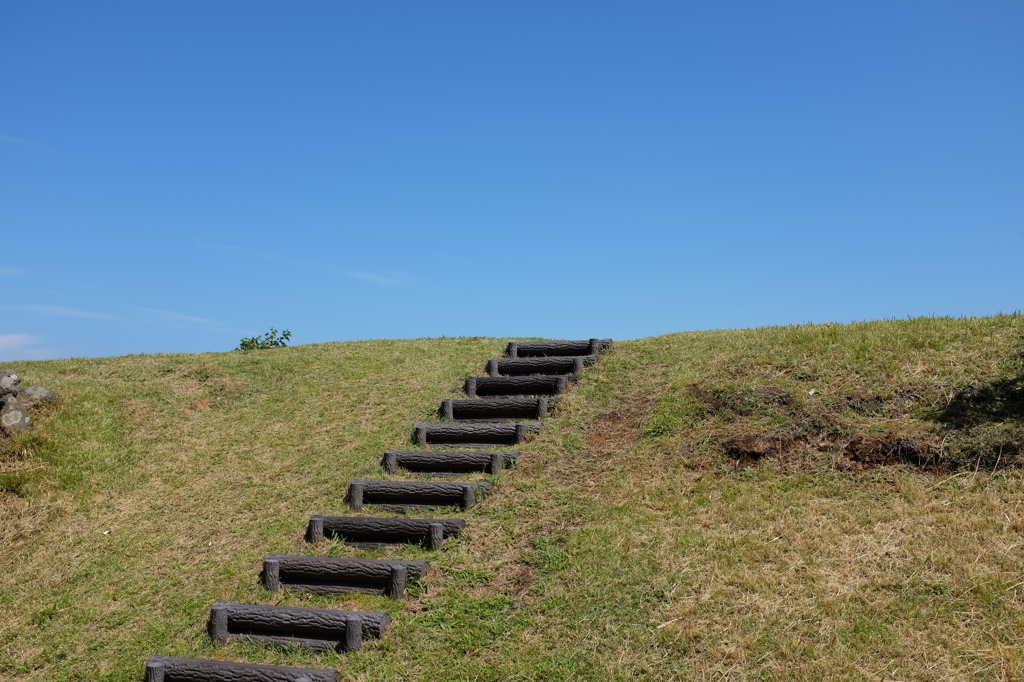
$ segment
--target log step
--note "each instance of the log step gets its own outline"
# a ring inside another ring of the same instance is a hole
[[[366,504],[393,511],[402,511],[412,509],[435,509],[447,507],[458,507],[464,511],[472,508],[477,502],[490,494],[492,485],[487,482],[423,482],[367,480],[355,479],[350,482],[348,499],[354,511],[360,511]]]
[[[611,347],[612,339],[591,339],[587,340],[568,340],[537,342],[508,342],[506,353],[509,358],[597,355],[598,353]]]
[[[586,366],[596,363],[596,355],[587,355],[583,356],[547,357],[513,358],[495,358],[488,361],[486,373],[492,377],[503,376],[546,375],[561,375],[580,374]]]
[[[527,437],[540,431],[541,422],[521,423],[487,423],[448,424],[415,423],[416,439],[420,447],[437,446],[476,447],[491,447],[497,445],[515,445],[524,441]]]
[[[361,649],[364,637],[380,638],[392,620],[388,613],[375,611],[353,611],[267,605],[238,604],[218,601],[211,608],[208,627],[211,638],[223,646],[230,639],[254,642],[281,647],[293,644],[316,651],[356,652]]]
[[[393,544],[421,544],[429,550],[439,550],[446,538],[457,537],[465,526],[465,521],[461,519],[442,519],[438,520],[422,519],[393,518],[339,517],[317,515],[310,518],[306,536],[308,542],[316,543],[328,538],[336,539],[353,546],[370,548]]]
[[[324,669],[307,669],[277,666],[247,664],[154,655],[146,663],[145,682],[340,682],[341,676],[337,671]]]
[[[263,585],[273,593],[281,589],[327,595],[350,593],[379,594],[396,599],[403,597],[408,579],[422,577],[430,571],[430,564],[425,561],[402,561],[296,556],[270,554],[265,557],[263,564]]]
[[[485,473],[496,475],[504,468],[509,468],[515,464],[519,452],[496,452],[476,451],[462,452],[410,451],[388,450],[384,454],[383,465],[387,473],[394,474],[401,468],[414,473],[428,473],[438,475],[451,475],[471,473]]]
[[[440,408],[441,417],[448,421],[520,419],[543,419],[549,416],[551,407],[561,399],[543,397],[541,398],[509,398],[465,400],[442,400]]]
[[[503,396],[532,396],[555,395],[563,392],[570,382],[574,382],[579,378],[575,375],[563,376],[522,376],[500,377],[467,377],[464,386],[464,391],[469,398]]]

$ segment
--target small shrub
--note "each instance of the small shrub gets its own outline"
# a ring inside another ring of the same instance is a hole
[[[279,333],[276,328],[271,327],[268,333],[264,335],[240,339],[240,345],[235,350],[241,352],[246,352],[252,350],[260,350],[284,347],[287,346],[287,342],[291,337],[291,333],[288,329]]]

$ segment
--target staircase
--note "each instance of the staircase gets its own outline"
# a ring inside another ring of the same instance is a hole
[[[540,432],[543,420],[550,417],[564,391],[613,343],[609,339],[508,343],[506,357],[488,360],[485,377],[468,377],[464,385],[465,399],[441,401],[438,423],[415,423],[412,432],[420,450],[386,450],[381,468],[389,475],[412,474],[448,479],[474,473],[497,475],[516,464],[520,452],[502,449],[519,445]],[[233,639],[280,647],[297,646],[317,651],[358,652],[364,639],[382,637],[391,621],[387,613],[216,602],[212,607],[207,627],[211,638],[222,645]],[[264,559],[262,582],[272,592],[284,589],[326,595],[364,592],[402,599],[408,581],[428,574],[429,562],[270,555]],[[458,536],[467,525],[463,518],[427,519],[361,516],[343,517],[315,515],[307,522],[306,541],[313,544],[331,538],[355,547],[414,544],[440,551],[446,539]],[[467,512],[496,490],[489,482],[356,480],[350,482],[346,500],[355,512],[382,511],[450,510],[454,513]],[[145,682],[339,682],[338,672],[158,656],[148,659]]]

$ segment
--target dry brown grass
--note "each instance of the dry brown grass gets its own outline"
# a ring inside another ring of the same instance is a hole
[[[421,680],[1020,679],[1024,662],[1022,481],[1014,443],[1013,383],[1022,325],[1019,317],[687,334],[620,344],[571,391],[540,437],[523,447],[520,467],[498,479],[497,494],[469,512],[467,536],[435,554],[412,548],[358,553],[330,542],[309,548],[301,539],[308,514],[345,512],[342,498],[349,478],[378,476],[381,450],[407,444],[412,421],[432,419],[437,400],[448,396],[503,344],[487,339],[325,345],[249,355],[173,356],[25,364],[19,371],[68,395],[64,408],[42,423],[24,498],[49,510],[26,532],[29,542],[0,557],[0,606],[11,618],[0,625],[0,674],[16,680],[139,679],[143,659],[153,652],[297,665],[333,666],[351,680]],[[202,632],[208,606],[217,599],[389,610],[396,619],[390,634],[358,655],[343,657],[209,645]],[[267,552],[429,558],[438,569],[403,603],[359,595],[338,599],[266,594],[255,584],[261,558]],[[904,457],[876,458],[877,453],[932,431],[936,407],[963,406],[944,433],[939,466],[921,467]],[[950,442],[967,432],[977,450],[989,436],[1003,443],[1002,457],[956,458]]]

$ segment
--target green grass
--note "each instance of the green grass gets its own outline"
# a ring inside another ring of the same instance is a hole
[[[408,445],[412,422],[434,420],[437,400],[456,395],[462,380],[504,349],[499,339],[456,339],[330,344],[237,354],[171,355],[11,364],[28,382],[45,384],[64,395],[60,405],[35,414],[37,432],[6,446],[0,459],[0,680],[138,680],[151,653],[336,668],[351,680],[620,680],[1019,679],[1024,676],[1024,496],[1020,466],[1024,425],[1024,317],[1004,316],[969,320],[932,319],[680,334],[618,344],[571,391],[540,437],[523,447],[518,469],[499,478],[496,494],[467,514],[467,534],[438,553],[412,548],[357,552],[330,542],[311,548],[301,538],[310,513],[347,513],[342,501],[349,478],[377,478],[383,449]],[[347,657],[235,645],[220,650],[205,639],[204,625],[210,604],[216,600],[388,610],[396,620],[386,637]],[[335,598],[267,594],[256,582],[262,557],[268,552],[427,558],[437,567],[402,603],[365,595]]]

